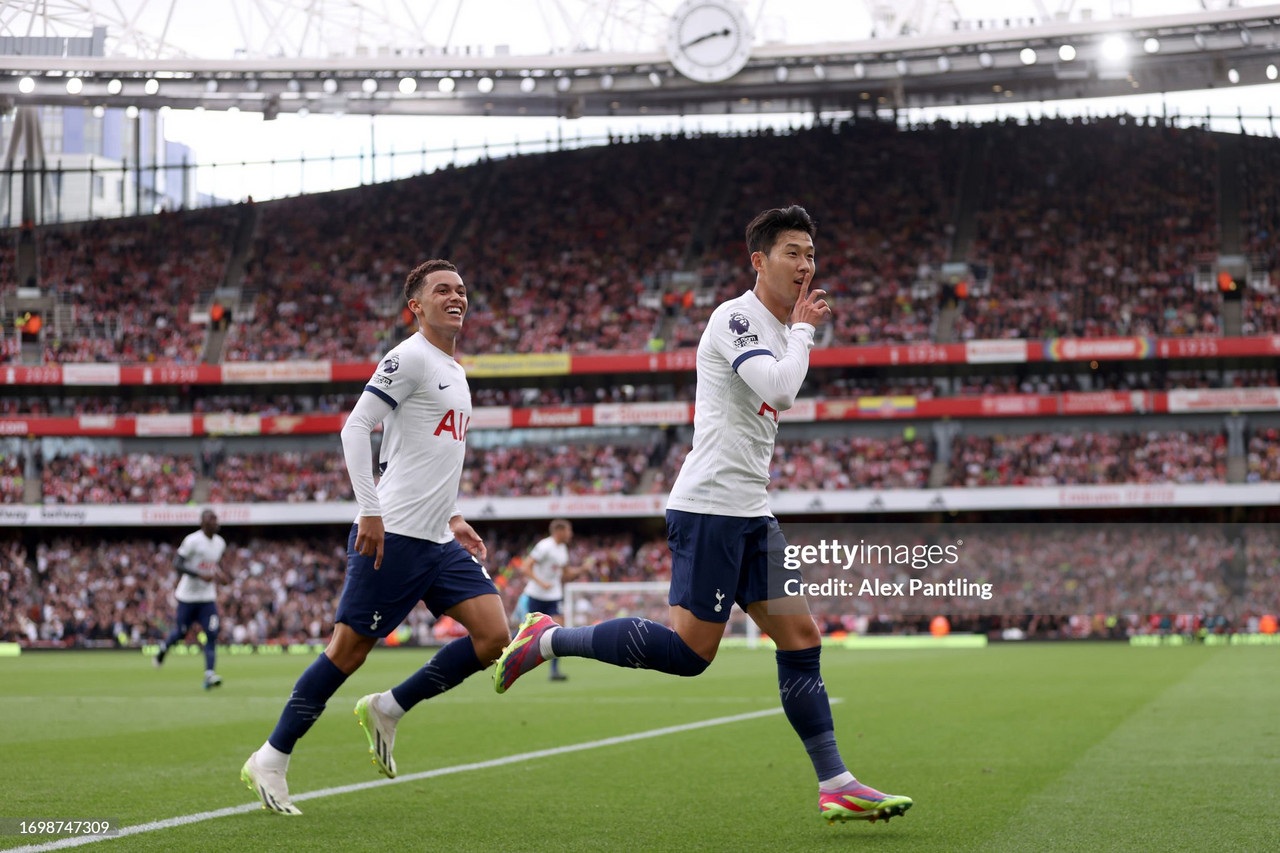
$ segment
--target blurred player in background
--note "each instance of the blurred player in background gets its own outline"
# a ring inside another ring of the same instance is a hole
[[[464,369],[454,358],[456,340],[468,307],[467,290],[453,263],[436,259],[419,265],[407,277],[403,293],[420,329],[391,350],[380,363],[341,431],[345,458],[360,513],[349,534],[347,574],[328,648],[299,678],[271,736],[244,764],[240,776],[267,808],[282,814],[301,814],[289,799],[286,774],[293,747],[322,713],[329,698],[360,667],[375,644],[396,629],[420,600],[438,617],[447,615],[467,628],[469,634],[445,645],[420,669],[391,690],[362,697],[354,708],[379,771],[388,778],[397,775],[392,752],[398,720],[414,705],[450,689],[494,661],[509,638],[506,615],[498,591],[480,561],[488,554],[482,539],[463,518],[456,504],[471,413],[471,397]],[[375,486],[370,434],[378,424],[384,424],[379,466],[382,476]]]
[[[193,625],[200,625],[205,635],[204,655],[206,666],[203,685],[206,690],[222,685],[222,679],[216,674],[216,645],[219,633],[219,619],[216,600],[216,582],[220,580],[221,561],[226,549],[226,541],[218,534],[219,526],[217,515],[212,509],[202,511],[200,529],[186,536],[177,550],[175,568],[180,576],[175,595],[178,603],[176,616],[172,632],[161,643],[153,663],[158,669],[163,663],[169,648],[187,635]]]
[[[528,579],[517,608],[517,620],[523,620],[530,612],[538,612],[549,616],[559,625],[565,624],[561,610],[563,601],[563,586],[569,561],[568,543],[573,539],[572,523],[565,519],[554,519],[549,526],[549,535],[535,544],[520,569]],[[551,659],[549,680],[560,681],[568,679],[559,671],[558,659]],[[579,572],[571,572],[569,580],[577,576]]]
[[[692,448],[672,488],[666,513],[673,568],[669,596],[672,629],[641,618],[617,618],[584,628],[562,628],[544,614],[530,613],[498,662],[494,683],[499,694],[544,660],[567,656],[589,657],[619,666],[651,669],[682,676],[699,676],[714,659],[734,602],[775,642],[781,705],[810,757],[819,782],[819,814],[824,820],[885,819],[902,814],[914,803],[909,797],[885,794],[859,782],[847,769],[837,747],[827,691],[820,672],[821,637],[803,596],[785,595],[787,576],[799,580],[799,571],[787,572],[782,564],[786,541],[768,503],[769,468],[776,440],[778,413],[791,408],[804,380],[817,327],[832,315],[822,290],[809,290],[815,270],[814,222],[802,207],[763,211],[747,226],[747,245],[756,280],[753,290],[719,305],[706,324],[696,355],[695,421]]]

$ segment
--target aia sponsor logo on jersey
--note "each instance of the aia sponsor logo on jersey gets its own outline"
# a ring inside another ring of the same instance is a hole
[[[435,437],[446,435],[458,441],[465,441],[466,433],[469,426],[470,416],[461,411],[447,410],[434,432]]]

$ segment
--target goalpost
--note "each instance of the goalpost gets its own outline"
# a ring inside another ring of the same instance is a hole
[[[588,625],[619,616],[638,616],[663,624],[668,622],[668,581],[624,581],[612,582],[590,581],[577,581],[563,584],[563,617],[565,626]],[[749,648],[756,648],[759,641],[759,628],[734,604],[726,630],[726,639],[742,642]]]

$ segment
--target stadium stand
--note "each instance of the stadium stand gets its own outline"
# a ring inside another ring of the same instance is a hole
[[[1217,292],[1198,293],[1192,283],[1196,261],[1218,254],[1214,135],[1194,130],[1144,126],[1131,120],[1113,119],[1090,123],[1048,119],[1024,127],[1014,123],[992,126],[984,141],[992,168],[977,216],[978,234],[971,261],[992,271],[989,292],[967,301],[959,327],[961,338],[1026,337],[1099,337],[1133,335],[1220,335]]]
[[[987,438],[961,437],[953,448],[949,485],[970,487],[996,485],[1034,486],[1115,483],[1209,483],[1226,481],[1226,439],[1222,434],[1195,434],[1182,431],[1117,434],[1094,432],[1063,434],[1033,433],[1028,435]]]
[[[65,307],[65,315],[53,317],[45,338],[44,357],[47,362],[166,362],[189,363],[199,360],[203,342],[202,330],[190,321],[190,311],[200,293],[218,284],[228,260],[227,235],[231,220],[228,209],[204,210],[45,229],[40,238],[42,283]],[[146,300],[134,298],[141,293],[149,294]]]
[[[981,579],[993,584],[996,604],[984,611],[982,601],[958,595],[944,604],[956,624],[981,625],[996,630],[1040,621],[1051,636],[1120,636],[1169,630],[1167,620],[1188,619],[1217,631],[1248,630],[1261,614],[1250,601],[1273,601],[1280,592],[1280,573],[1255,571],[1247,599],[1235,594],[1219,569],[1235,548],[1221,526],[1125,525],[1040,525],[1007,527],[985,537],[976,537],[964,563],[986,567]],[[0,552],[0,595],[7,604],[0,639],[38,646],[137,645],[164,635],[171,610],[173,544],[145,538],[106,541],[80,534],[54,537],[36,548],[34,572],[27,568],[22,546],[10,540]],[[255,537],[233,545],[230,564],[233,580],[226,590],[223,621],[230,643],[318,642],[331,621],[346,562],[342,542],[319,543],[312,539]],[[599,580],[663,580],[669,574],[669,555],[663,539],[629,534],[583,536],[572,548],[571,563],[584,566]],[[913,629],[921,615],[913,598],[882,598],[840,602],[819,597],[810,602],[829,630],[859,632]],[[524,585],[513,565],[528,540],[498,537],[492,540],[494,572],[510,609]],[[1250,566],[1275,566],[1280,544],[1275,525],[1251,530],[1246,544]],[[579,616],[590,621],[618,608],[652,607],[654,601],[638,597],[591,601]],[[421,607],[405,623],[413,637],[427,645],[433,640],[431,618]],[[1195,571],[1170,573],[1167,556],[1171,549],[1190,555]],[[950,577],[942,572],[933,581],[944,584]]]
[[[344,500],[353,500],[353,495],[344,460],[340,454],[313,451],[304,453],[294,452],[227,455],[220,459],[213,473],[209,500],[215,503],[255,501],[294,502]]]
[[[667,547],[654,522],[688,448],[694,389],[692,353],[712,304],[750,286],[741,245],[742,212],[788,199],[808,205],[819,218],[819,275],[839,309],[795,409],[785,417],[771,471],[775,491],[805,495],[789,512],[841,524],[867,518],[837,499],[866,492],[938,496],[896,520],[955,518],[942,493],[1048,489],[1087,506],[1095,487],[1141,522],[1164,518],[1173,487],[1244,488],[1280,480],[1280,380],[1274,299],[1277,148],[1273,140],[1242,139],[1241,229],[1252,271],[1243,299],[1243,337],[1228,335],[1221,292],[1202,287],[1203,267],[1218,250],[1218,136],[1202,131],[1114,119],[899,128],[872,121],[732,136],[681,135],[497,161],[320,196],[41,230],[44,283],[67,306],[45,326],[42,365],[27,365],[13,337],[0,338],[11,375],[0,394],[0,511],[38,522],[0,540],[1,638],[37,645],[140,645],[157,638],[170,611],[171,528],[204,504],[235,507],[226,530],[234,552],[224,609],[229,642],[322,641],[342,579],[344,527],[334,519],[266,531],[245,521],[298,502],[346,513],[351,493],[336,435],[381,352],[406,334],[399,290],[408,266],[426,253],[453,257],[471,285],[471,309],[462,338],[476,406],[460,497],[483,511],[491,561],[510,605],[520,589],[511,565],[552,513],[586,506],[575,554],[595,580],[662,580],[670,569]],[[1265,562],[1277,550],[1266,524],[1249,543],[1250,595],[1227,595],[1213,573],[1229,547],[1212,536],[1187,547],[1200,568],[1164,597],[1141,597],[1142,585],[1168,580],[1138,539],[1109,539],[1136,569],[1130,586],[1062,591],[1054,560],[1092,548],[1063,534],[1047,551],[1014,539],[1019,557],[992,580],[1018,613],[986,617],[955,603],[956,628],[1053,636],[1104,636],[1201,626],[1246,631],[1278,581]],[[69,532],[61,509],[106,507],[152,514],[141,532]],[[830,631],[922,630],[915,613],[821,613]],[[1268,509],[1216,499],[1178,518],[1219,523],[1240,514],[1271,523]],[[968,269],[970,291],[948,303],[941,270],[958,259]],[[200,318],[216,288],[231,316],[224,338]],[[441,630],[421,609],[407,623],[409,642],[433,643]],[[662,604],[639,597],[610,604],[665,617]],[[986,166],[982,176],[961,173],[973,151]],[[782,157],[799,165],[785,176],[767,167]],[[0,270],[13,269],[12,245],[0,250]],[[159,295],[139,309],[130,295],[144,290]],[[1018,519],[1044,520],[1044,507]]]
[[[602,147],[491,161],[352,190],[255,204],[256,230],[244,251],[242,279],[229,282],[241,206],[40,230],[45,285],[65,307],[45,327],[46,362],[373,360],[405,331],[398,291],[411,262],[425,252],[451,255],[472,283],[472,309],[464,342],[469,353],[641,351],[657,340],[670,349],[694,345],[711,306],[748,286],[739,230],[745,214],[785,196],[822,212],[818,279],[841,304],[831,342],[927,341],[939,338],[941,269],[949,260],[967,263],[973,280],[949,331],[960,339],[1135,336],[1220,336],[1222,294],[1195,286],[1195,269],[1218,255],[1216,134],[1123,118],[954,126],[942,123],[907,130],[868,120],[727,137],[676,135]],[[1245,147],[1242,212],[1247,250],[1261,272],[1274,267],[1274,146],[1251,139]],[[232,320],[224,343],[206,352],[213,339],[194,318],[215,287],[227,287]],[[1247,292],[1245,320],[1250,334],[1275,330],[1276,304],[1265,287]],[[964,152],[979,151],[986,166],[975,198],[956,197]],[[797,166],[783,177],[768,166],[784,156]],[[156,295],[144,309],[127,296],[141,289]]]
[[[78,453],[46,460],[43,472],[43,501],[50,504],[115,503],[163,503],[184,504],[190,499],[197,475],[194,460],[188,457],[165,454],[141,453],[122,455],[98,455],[87,453]]]
[[[16,641],[35,646],[99,646],[136,645],[165,636],[172,613],[174,544],[145,538],[99,540],[82,534],[56,536],[35,547],[35,573],[26,568],[27,555],[19,542],[7,542],[0,553],[0,595],[6,603],[5,618],[0,624],[0,641]],[[326,542],[310,538],[257,536],[232,543],[226,566],[233,581],[224,589],[226,601],[220,612],[229,643],[318,642],[331,625],[346,566],[345,544],[339,534]],[[573,545],[572,560],[602,580],[655,580],[669,575],[669,557],[664,540],[621,534],[580,537]],[[496,537],[490,540],[494,566],[510,610],[523,588],[522,576],[510,565],[523,557],[529,539]],[[409,629],[425,643],[432,642],[432,619],[422,606],[410,618]]]

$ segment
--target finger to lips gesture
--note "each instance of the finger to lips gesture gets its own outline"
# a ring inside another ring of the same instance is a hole
[[[832,313],[831,307],[825,298],[827,291],[820,289],[809,291],[810,281],[805,281],[801,288],[790,318],[792,323],[808,323],[816,327],[830,318]]]

